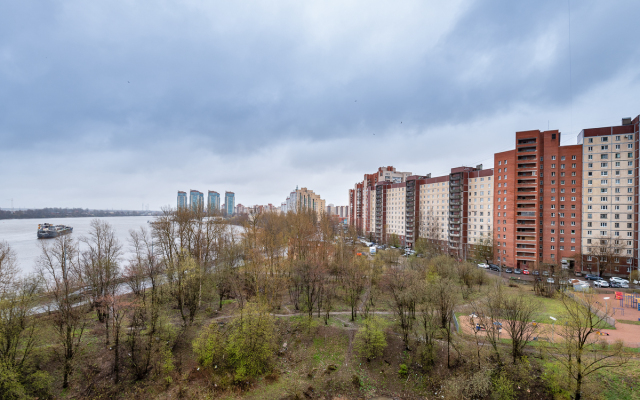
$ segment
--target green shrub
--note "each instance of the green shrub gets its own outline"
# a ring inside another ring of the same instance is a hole
[[[197,356],[197,360],[200,365],[204,367],[211,367],[218,366],[222,367],[221,363],[223,359],[225,343],[224,337],[220,331],[217,323],[213,322],[205,329],[201,332],[200,336],[193,341],[193,348],[194,352]]]
[[[492,399],[497,400],[510,400],[515,399],[516,394],[513,383],[506,375],[503,371],[495,377],[492,381],[493,386]]]
[[[52,390],[54,381],[52,376],[48,373],[44,371],[36,371],[27,377],[25,382],[26,388],[31,395],[40,399],[49,399],[53,398]]]
[[[25,399],[27,398],[24,387],[22,385],[19,381],[19,377],[17,373],[12,369],[4,365],[4,363],[0,361],[0,397],[4,400],[10,400]]]
[[[236,381],[241,381],[249,377],[255,377],[270,370],[277,347],[276,328],[274,318],[268,311],[266,307],[249,303],[239,315],[232,322],[230,331],[225,350],[230,363],[233,367]]]
[[[368,361],[382,355],[387,345],[384,332],[383,331],[380,320],[376,317],[370,317],[364,321],[364,324],[360,330],[356,334],[354,342],[354,348],[359,355],[365,357]]]
[[[409,372],[409,369],[407,365],[405,364],[401,364],[398,373],[401,378],[406,378]]]

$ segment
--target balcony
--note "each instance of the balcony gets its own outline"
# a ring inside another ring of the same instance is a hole
[[[518,145],[531,144],[535,144],[536,142],[536,138],[527,138],[523,139],[519,139],[518,141]]]
[[[518,158],[519,161],[524,160],[524,161],[531,160],[535,160],[536,158],[536,156],[534,155],[519,155]]]
[[[517,257],[521,257],[534,259],[535,257],[535,252],[531,253],[527,252],[517,252],[516,255]]]
[[[454,193],[459,193],[461,192],[461,188],[459,187],[454,187],[454,188],[450,190],[450,192],[456,194]]]
[[[536,241],[536,237],[534,236],[516,236],[516,241],[531,241],[535,242]]]
[[[516,221],[516,225],[522,226],[523,225],[535,226],[535,221],[533,220],[522,220],[520,219]]]
[[[530,195],[518,195],[516,199],[518,201],[535,201],[536,199],[535,193]]]
[[[523,233],[531,233],[535,234],[535,227],[518,227],[516,230],[516,232]]]
[[[520,217],[535,217],[535,211],[519,211],[518,213],[517,211],[517,216]]]
[[[518,180],[517,181],[518,185],[536,186],[537,184],[537,183],[535,179],[520,179]]]
[[[520,147],[516,150],[518,150],[518,153],[529,152],[536,152],[536,146],[530,146],[526,147]]]
[[[535,209],[535,203],[520,203],[517,205],[517,209]]]
[[[458,249],[460,248],[458,244],[456,243],[451,243],[451,241],[449,244],[449,248],[452,249]]]
[[[449,232],[449,236],[452,237],[460,237],[460,233],[451,232],[450,234]]]
[[[518,169],[535,169],[536,167],[536,163],[521,163],[523,164],[518,164]]]
[[[461,205],[461,202],[456,200],[450,200],[449,203],[451,205],[457,205],[457,206]]]

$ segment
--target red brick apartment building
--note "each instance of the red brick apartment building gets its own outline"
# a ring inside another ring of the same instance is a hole
[[[536,129],[535,131],[516,132],[516,149],[494,154],[495,189],[494,194],[495,215],[494,236],[496,261],[505,266],[521,268],[535,268],[542,263],[560,263],[563,259],[571,265],[575,260],[575,256],[580,254],[582,200],[582,145],[560,146],[561,134],[556,130],[542,132]]]

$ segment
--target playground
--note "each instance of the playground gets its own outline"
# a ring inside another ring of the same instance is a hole
[[[640,347],[640,312],[637,307],[640,302],[640,295],[616,292],[612,294],[598,294],[595,306],[604,312],[615,320],[615,329],[602,329],[599,334],[600,338],[611,343],[621,339],[627,347]],[[535,317],[539,321],[536,335],[542,340],[556,341],[560,339],[557,333],[558,326],[553,325],[546,314],[551,311],[559,318],[557,324],[562,324],[561,309],[555,304],[558,300],[547,299],[547,303],[541,302],[541,312]],[[491,327],[480,326],[478,331],[476,324],[480,321],[475,314],[463,315],[458,316],[460,328],[465,334],[474,334],[474,329],[482,336],[486,335],[486,329],[500,329],[500,339],[509,339],[508,333],[498,325]],[[506,320],[498,322],[504,324]]]
[[[640,323],[640,312],[638,308],[640,301],[640,295],[621,292],[616,292],[613,294],[598,294],[596,306],[602,310],[606,310],[616,322],[615,326],[616,330],[603,330],[609,335],[604,338],[610,342],[617,340],[621,340],[629,347],[640,347],[640,325],[633,323]],[[620,322],[625,321],[626,323]]]

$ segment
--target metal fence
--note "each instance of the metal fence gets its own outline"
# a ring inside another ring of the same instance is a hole
[[[458,333],[460,332],[460,328],[458,320],[456,314],[455,316],[455,312],[452,312],[454,325],[455,325],[456,332]]]
[[[609,316],[604,312],[594,307],[591,307],[582,299],[576,296],[572,293],[571,292],[567,292],[565,293],[573,299],[573,300],[578,302],[584,306],[586,307],[590,307],[591,310],[593,312],[599,317],[606,321],[608,324],[615,328],[616,324],[616,320],[613,318]]]

